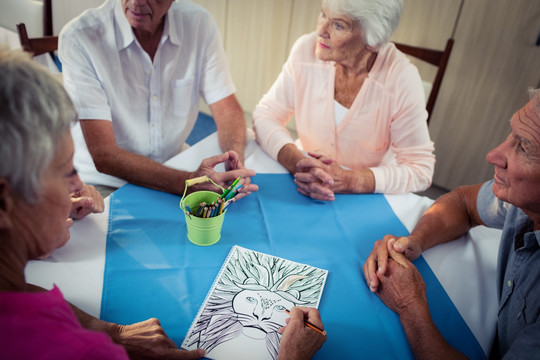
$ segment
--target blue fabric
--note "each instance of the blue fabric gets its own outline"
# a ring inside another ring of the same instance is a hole
[[[181,344],[185,336],[231,247],[236,244],[251,249],[330,270],[319,308],[329,337],[315,359],[342,358],[413,359],[412,354],[397,315],[387,308],[376,295],[371,293],[365,283],[361,267],[371,250],[374,242],[387,234],[406,235],[407,231],[394,214],[383,195],[337,195],[334,202],[314,201],[299,194],[289,174],[259,174],[252,180],[259,185],[259,191],[233,204],[226,214],[220,241],[209,247],[200,247],[188,242],[184,216],[178,206],[181,197],[131,185],[127,185],[112,194],[101,312],[102,319],[124,324],[145,320],[150,317],[157,317],[168,334],[177,344]],[[427,294],[434,320],[446,339],[454,346],[473,359],[485,359],[484,352],[422,257],[415,262],[425,280],[427,287]]]
[[[201,112],[199,112],[197,119],[193,128],[190,134],[186,140],[186,144],[193,145],[200,141],[216,131],[217,129],[214,118]]]
[[[62,73],[62,64],[59,58],[55,53],[53,57],[54,62],[57,67],[60,73],[61,71]]]

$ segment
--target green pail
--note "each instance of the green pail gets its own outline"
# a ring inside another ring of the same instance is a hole
[[[196,213],[199,207],[202,202],[209,204],[217,200],[219,194],[209,191],[197,191],[186,196],[180,201],[180,206],[184,213],[186,222],[188,239],[194,244],[202,246],[207,246],[215,244],[221,238],[221,230],[226,211],[221,214],[220,215],[208,218],[200,218],[192,214],[188,214],[183,204],[188,204],[193,213]]]

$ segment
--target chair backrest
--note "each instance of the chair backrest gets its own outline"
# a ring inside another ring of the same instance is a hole
[[[414,57],[438,67],[436,74],[426,106],[426,110],[428,111],[428,116],[427,120],[428,124],[438,95],[451,52],[454,42],[452,38],[448,39],[444,51],[407,45],[400,43],[394,43],[399,50],[408,55]]]
[[[28,35],[25,24],[23,23],[17,23],[17,29],[21,45],[24,51],[31,53],[34,57],[46,53],[52,53],[57,50],[58,46],[58,36],[46,36],[33,38],[29,38]]]
[[[53,34],[52,13],[52,1],[50,0],[44,0],[43,3],[44,7],[43,18],[43,24],[44,30],[43,35],[46,36],[52,36]]]

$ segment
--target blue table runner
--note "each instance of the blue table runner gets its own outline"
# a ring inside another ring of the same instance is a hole
[[[200,247],[188,241],[184,216],[179,207],[180,196],[131,185],[126,185],[111,195],[101,313],[101,319],[127,325],[153,317],[159,318],[168,335],[179,345],[185,336],[231,247],[236,244],[254,250],[329,270],[329,274],[319,308],[328,336],[327,342],[314,358],[340,358],[414,359],[397,315],[387,308],[376,295],[370,292],[364,280],[362,266],[373,247],[373,243],[387,234],[407,235],[408,231],[397,218],[383,195],[337,195],[334,202],[314,201],[299,194],[289,174],[259,174],[252,179],[261,189],[232,205],[226,215],[220,241],[209,247]],[[426,283],[428,300],[433,319],[447,341],[472,359],[486,359],[482,349],[424,259],[420,257],[415,262]]]

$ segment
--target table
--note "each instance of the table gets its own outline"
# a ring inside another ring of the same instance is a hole
[[[500,232],[483,228],[476,228],[460,240],[425,251],[424,257],[450,298],[486,353],[488,352],[494,335],[497,307],[497,300],[495,288],[495,274],[497,247]],[[77,222],[72,229],[72,238],[68,244],[54,252],[50,258],[44,261],[33,261],[28,264],[26,274],[28,281],[50,289],[53,283],[58,285],[68,300],[93,315],[99,316],[101,311],[102,292],[109,205],[110,199],[106,199],[106,211],[102,214],[93,215]],[[412,194],[384,196],[394,212],[409,232],[419,217],[431,203],[429,199]],[[217,144],[217,135],[213,134],[196,145],[170,160],[167,164],[172,167],[193,170],[197,168],[202,158],[221,152]],[[282,167],[263,153],[250,135],[246,155],[246,166],[260,172],[275,173],[287,173]]]

